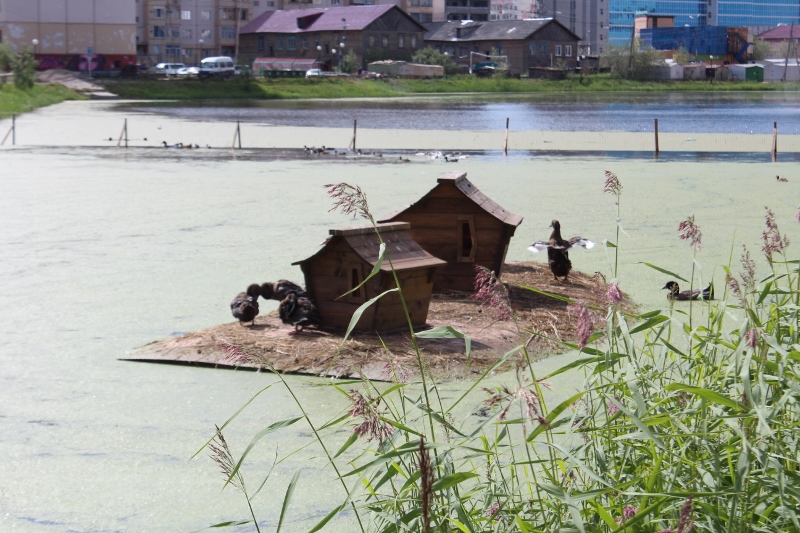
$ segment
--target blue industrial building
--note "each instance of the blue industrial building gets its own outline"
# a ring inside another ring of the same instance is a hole
[[[793,22],[800,23],[800,0],[756,0],[744,1],[718,0],[714,2],[691,0],[662,1],[654,0],[609,0],[609,43],[623,46],[629,44],[633,34],[634,20],[637,15],[674,16],[674,27],[702,28],[718,26],[731,27],[776,27],[780,22],[788,25]]]

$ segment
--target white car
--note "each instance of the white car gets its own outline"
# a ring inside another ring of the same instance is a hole
[[[231,78],[234,74],[234,66],[233,59],[227,56],[219,56],[217,57],[209,57],[202,59],[198,75],[199,78],[210,78],[214,77],[221,78]]]
[[[182,77],[197,77],[199,72],[199,68],[194,66],[190,67],[186,67],[182,68],[177,71],[177,76]]]
[[[152,72],[168,75],[178,75],[178,70],[185,68],[185,64],[181,63],[158,63]]]
[[[321,69],[315,68],[306,71],[305,77],[307,78],[309,77],[320,76],[323,74],[322,73]]]

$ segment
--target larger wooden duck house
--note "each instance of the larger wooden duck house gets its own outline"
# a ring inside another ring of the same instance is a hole
[[[318,253],[294,264],[300,265],[305,277],[306,290],[322,315],[323,325],[328,328],[346,329],[354,313],[363,303],[396,286],[392,271],[392,266],[397,275],[411,318],[412,325],[419,326],[426,323],[436,269],[446,263],[424,250],[409,234],[409,223],[392,223],[378,225],[389,258],[384,258],[379,272],[355,291],[347,293],[364,281],[378,261],[380,252],[380,240],[373,227],[365,227],[330,230],[330,236]],[[392,292],[383,296],[364,311],[355,329],[362,331],[385,331],[404,327],[408,325],[398,292]]]
[[[392,222],[403,221],[411,224],[410,235],[422,248],[448,263],[437,271],[433,286],[435,291],[448,290],[474,291],[475,264],[491,269],[499,278],[511,238],[523,218],[506,210],[482,193],[468,180],[464,172],[449,172],[438,178],[438,185],[415,203],[404,210],[390,214],[379,222]]]

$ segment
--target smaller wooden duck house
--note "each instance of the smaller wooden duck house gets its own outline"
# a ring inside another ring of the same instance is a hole
[[[438,185],[415,203],[404,210],[390,214],[379,222],[405,221],[411,224],[411,235],[425,250],[446,261],[447,265],[437,270],[434,285],[434,291],[448,290],[474,291],[475,265],[480,265],[492,270],[499,278],[511,238],[524,218],[507,211],[482,193],[468,180],[465,172],[449,172],[438,178]]]
[[[422,325],[426,322],[432,293],[435,270],[446,263],[424,250],[409,234],[409,223],[391,223],[378,225],[392,264],[385,257],[379,272],[356,291],[344,294],[360,284],[369,275],[379,258],[380,241],[373,227],[365,227],[330,230],[330,236],[320,251],[305,260],[294,263],[300,265],[305,277],[306,290],[322,315],[323,326],[346,330],[356,309],[367,301],[396,286],[391,270],[394,266],[414,326]],[[364,311],[355,329],[359,331],[385,331],[408,326],[398,292],[393,292],[384,296]]]

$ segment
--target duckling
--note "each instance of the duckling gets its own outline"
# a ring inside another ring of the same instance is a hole
[[[713,282],[705,289],[695,289],[691,291],[680,291],[678,283],[674,281],[668,281],[662,289],[662,290],[666,289],[670,290],[666,297],[670,300],[679,300],[683,301],[690,300],[712,300],[714,296]]]
[[[557,282],[559,277],[563,277],[566,283],[568,275],[572,268],[571,262],[568,256],[568,250],[577,245],[590,249],[594,247],[595,243],[578,235],[568,240],[563,239],[560,232],[560,221],[553,219],[550,226],[553,230],[548,241],[538,241],[529,246],[528,250],[535,253],[545,249],[548,249],[548,264]]]
[[[776,180],[779,182],[788,182],[788,179],[784,177],[780,177],[779,175],[776,175]]]
[[[297,284],[288,280],[283,279],[276,282],[266,282],[262,284],[260,288],[262,297],[267,300],[272,299],[280,301],[284,300],[291,292],[298,296],[307,297],[307,293]]]
[[[254,325],[254,318],[259,314],[258,298],[261,294],[261,287],[257,284],[250,284],[247,288],[246,292],[239,293],[230,304],[232,315],[239,320],[242,326],[247,322],[252,322],[251,326]]]
[[[283,323],[294,326],[295,329],[288,334],[300,334],[306,326],[319,326],[322,321],[322,318],[312,301],[308,298],[304,296],[299,296],[294,293],[290,293],[281,302],[279,306],[279,315]]]
[[[456,163],[460,160],[456,157],[457,158],[452,158],[452,156],[444,156],[445,163],[446,162],[452,163]]]

